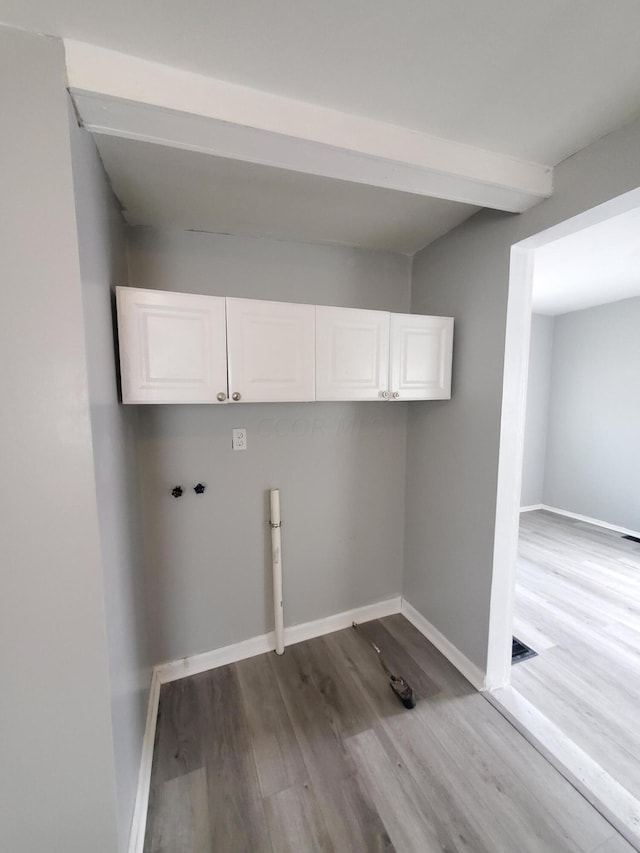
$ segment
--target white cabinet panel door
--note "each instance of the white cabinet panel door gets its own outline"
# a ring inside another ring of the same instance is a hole
[[[315,306],[234,298],[227,298],[228,367],[230,399],[241,402],[311,401],[315,399]]]
[[[316,400],[369,400],[386,399],[388,394],[389,332],[389,312],[316,306]]]
[[[390,389],[392,399],[409,400],[449,399],[451,395],[451,372],[453,329],[453,318],[404,314],[391,314],[390,373]]]
[[[118,287],[117,304],[123,403],[208,403],[223,402],[227,394],[227,378],[225,298]]]

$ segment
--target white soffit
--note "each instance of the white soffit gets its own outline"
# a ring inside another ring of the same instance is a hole
[[[124,218],[131,224],[298,241],[347,245],[413,254],[475,213],[478,208],[453,202],[293,172],[114,136],[95,134],[94,138],[115,193],[123,207]]]
[[[521,212],[552,193],[552,169],[457,142],[427,135],[413,130],[232,84],[74,41],[65,41],[69,83],[80,118],[88,130],[314,175],[513,212]]]
[[[640,206],[534,250],[533,309],[535,313],[556,315],[630,298],[640,295]]]

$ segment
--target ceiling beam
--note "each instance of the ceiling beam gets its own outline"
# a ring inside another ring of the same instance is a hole
[[[92,132],[132,138],[243,161],[512,212],[522,212],[552,193],[553,168],[528,162],[401,127],[244,87],[75,41],[65,40],[68,82],[81,122]]]

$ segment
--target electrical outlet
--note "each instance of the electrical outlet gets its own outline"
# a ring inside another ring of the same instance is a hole
[[[246,428],[237,428],[232,430],[232,450],[247,450],[247,433]]]

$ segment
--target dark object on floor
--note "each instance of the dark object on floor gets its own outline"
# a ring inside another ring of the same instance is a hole
[[[514,636],[512,639],[512,656],[511,660],[512,664],[518,663],[533,657],[537,656],[538,653],[533,650]]]
[[[640,543],[640,537],[637,537],[633,535],[623,535],[622,538],[631,541],[638,543]]]
[[[408,709],[414,708],[416,703],[412,689],[402,676],[397,676],[393,674],[385,662],[380,649],[375,643],[367,640],[378,656],[381,666],[384,671],[390,678],[390,687],[398,697],[404,706]],[[358,625],[354,621],[352,624],[357,631]]]

